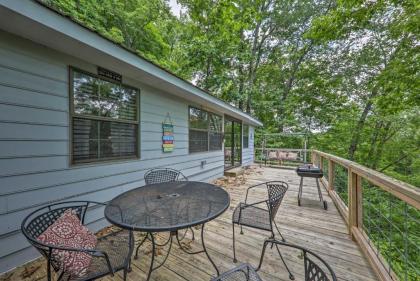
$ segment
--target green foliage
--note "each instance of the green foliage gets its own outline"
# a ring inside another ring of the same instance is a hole
[[[172,16],[167,0],[40,0],[114,41],[130,49],[204,88],[220,98],[258,117],[266,126],[257,132],[273,133],[280,132],[306,132],[310,134],[310,146],[349,158],[420,187],[418,158],[420,144],[419,133],[420,85],[418,75],[420,71],[418,37],[420,29],[419,4],[414,0],[349,1],[281,0],[260,0],[256,1],[238,0],[178,0],[183,9],[181,17]]]
[[[181,66],[177,64],[178,58],[183,54],[176,49],[179,42],[173,38],[178,36],[181,24],[176,17],[171,14],[169,7],[166,1],[162,0],[156,0],[152,1],[144,0],[126,0],[122,1],[108,0],[39,0],[42,2],[56,9],[111,40],[137,52],[141,55],[177,73],[182,76],[182,73],[178,73]]]
[[[258,148],[263,133],[304,132],[309,135],[309,146],[350,159],[416,186],[420,187],[420,69],[419,48],[420,18],[418,14],[420,7],[419,0],[383,0],[373,1],[351,0],[217,0],[178,0],[183,10],[181,17],[172,16],[167,0],[39,0],[66,14],[106,37],[134,51],[211,92],[216,96],[258,117],[264,124],[264,128],[259,128],[255,136]],[[301,138],[270,138],[268,147],[302,148]],[[346,202],[348,194],[345,185],[347,174],[344,170],[337,173],[339,194]],[[379,237],[375,237],[381,248],[394,255]],[[394,262],[394,268],[399,274],[404,270],[402,263]],[[381,200],[381,196],[372,195],[372,200]]]

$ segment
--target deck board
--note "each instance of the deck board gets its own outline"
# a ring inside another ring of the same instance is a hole
[[[334,270],[339,280],[346,281],[374,281],[378,280],[368,262],[357,245],[348,235],[347,226],[325,190],[323,190],[324,199],[328,202],[328,211],[324,210],[318,205],[308,199],[318,197],[314,180],[306,180],[303,195],[306,199],[301,207],[297,207],[297,192],[300,179],[293,170],[254,167],[251,171],[246,173],[243,181],[241,175],[237,180],[238,184],[230,184],[224,187],[229,193],[231,197],[231,204],[227,211],[218,218],[208,223],[205,230],[205,238],[207,249],[221,272],[234,267],[232,248],[232,226],[231,222],[232,212],[236,205],[244,199],[246,188],[251,185],[272,180],[282,180],[288,182],[289,188],[277,214],[276,221],[287,241],[310,249],[325,259]],[[204,253],[197,255],[188,255],[182,252],[175,243],[165,265],[153,272],[151,280],[156,281],[207,281],[216,273]],[[269,233],[254,229],[244,227],[244,235],[239,235],[239,228],[236,228],[237,243],[236,244],[238,262],[247,262],[255,266],[258,264],[264,239],[268,237]],[[266,254],[262,268],[259,273],[265,281],[289,281],[287,272],[274,250],[268,250]],[[133,281],[145,280],[146,274],[150,260],[150,244],[141,250],[139,259],[132,262],[132,271],[128,275],[128,280]],[[302,259],[296,252],[283,248],[282,253],[288,265],[294,274],[297,280],[303,280],[303,272]],[[263,199],[265,195],[264,191],[255,190],[251,195],[255,201]],[[113,277],[102,278],[103,281],[122,280],[122,273],[120,272]],[[199,249],[201,239],[197,237],[196,241],[191,242],[192,249]],[[164,247],[156,258],[160,261],[166,252]],[[46,280],[37,273],[35,280]],[[168,234],[161,234],[161,240]],[[197,229],[196,236],[200,233]]]
[[[297,195],[299,180],[294,171],[271,168],[257,168],[253,173],[246,175],[246,183],[235,186],[225,187],[231,197],[231,206],[223,215],[206,225],[205,236],[207,247],[214,261],[222,272],[235,266],[232,260],[232,233],[231,218],[234,207],[244,199],[246,188],[251,185],[271,180],[282,180],[289,183],[289,189],[279,210],[276,220],[287,241],[307,247],[328,261],[336,273],[339,280],[354,281],[377,281],[376,276],[356,243],[352,241],[347,232],[347,226],[325,190],[323,190],[324,199],[329,203],[327,212],[315,204],[308,204],[301,207],[297,207]],[[165,265],[153,273],[151,279],[155,281],[172,280],[182,280],[195,281],[208,280],[214,275],[214,271],[204,254],[190,256],[182,252],[175,245]],[[259,261],[263,241],[268,236],[267,232],[248,228],[244,228],[244,235],[239,235],[239,228],[237,228],[237,257],[240,262],[248,262],[256,266]],[[287,272],[273,251],[268,251],[260,275],[267,281],[289,280]],[[303,280],[303,270],[300,259],[295,252],[283,250],[286,261],[298,280]],[[129,280],[142,280],[151,257],[143,257],[133,263],[133,271],[128,276]],[[305,180],[304,198],[317,198],[317,192],[314,180]],[[264,191],[253,193],[255,200],[263,199]],[[104,278],[104,280],[122,280],[121,273],[117,276]],[[198,248],[199,239],[191,244]]]

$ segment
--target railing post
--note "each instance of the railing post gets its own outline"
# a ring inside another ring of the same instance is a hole
[[[334,171],[335,167],[334,162],[330,159],[328,159],[328,190],[330,190],[330,191],[334,189]]]
[[[313,149],[311,152],[311,160],[312,164],[314,164],[315,166],[316,162],[316,154]]]
[[[319,157],[319,168],[321,168],[322,170],[323,166],[324,157],[320,156]]]
[[[348,224],[349,228],[349,233],[354,241],[355,239],[352,233],[352,227],[361,228],[363,224],[362,208],[363,204],[362,197],[362,193],[361,178],[358,174],[354,173],[350,167],[348,169],[348,188],[349,200],[348,204],[349,208],[349,220]]]

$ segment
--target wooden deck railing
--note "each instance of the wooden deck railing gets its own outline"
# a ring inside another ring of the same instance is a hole
[[[380,280],[396,280],[405,281],[418,280],[420,267],[420,189],[348,160],[321,151],[313,150],[311,154],[311,162],[324,169],[324,178],[321,180],[348,225],[349,233],[360,246],[378,276]]]
[[[255,162],[266,165],[275,166],[296,166],[303,163],[307,161],[308,157],[309,150],[305,149],[276,148],[255,148]]]

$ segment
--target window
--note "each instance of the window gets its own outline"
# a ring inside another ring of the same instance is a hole
[[[192,107],[190,107],[189,112],[189,153],[198,152],[220,150],[222,149],[223,134],[222,131],[222,117],[213,113],[208,112],[203,110]]]
[[[78,163],[102,161],[111,159],[132,158],[138,157],[138,102],[139,90],[116,83],[101,79],[94,75],[71,68],[71,112],[72,126],[71,130],[72,134],[72,163]]]
[[[249,126],[247,125],[243,125],[243,148],[248,148],[249,146]]]

